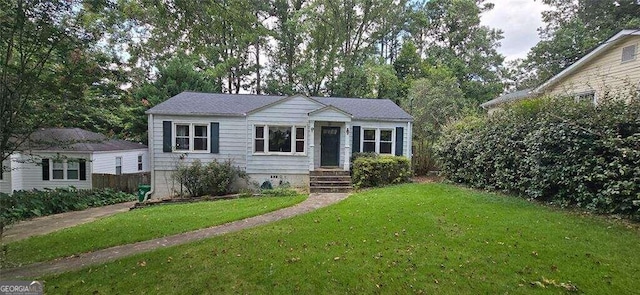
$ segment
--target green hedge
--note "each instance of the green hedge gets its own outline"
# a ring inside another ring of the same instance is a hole
[[[410,162],[406,157],[398,156],[385,156],[368,155],[356,157],[352,165],[352,182],[356,188],[369,187],[376,187],[407,182],[409,181],[412,174]]]
[[[445,129],[436,150],[442,172],[450,180],[480,188],[514,193],[527,198],[551,202],[565,206],[578,206],[595,212],[623,214],[635,218],[640,218],[639,206],[632,203],[640,198],[640,110],[640,101],[634,100],[629,103],[619,100],[602,102],[597,106],[587,103],[577,103],[570,99],[558,99],[545,98],[525,101],[483,118],[468,117]]]
[[[10,195],[2,193],[0,193],[0,226],[4,226],[14,222],[35,217],[86,209],[90,207],[97,207],[135,200],[136,196],[122,192],[117,192],[111,189],[91,190],[79,190],[72,188],[56,188],[58,189],[47,190],[17,191]]]
[[[238,167],[234,166],[230,160],[221,162],[213,161],[205,165],[197,159],[189,164],[180,164],[174,173],[173,178],[185,189],[181,193],[191,197],[197,197],[206,195],[217,196],[228,194],[233,192],[233,185],[235,180],[240,179],[248,180],[247,174]]]

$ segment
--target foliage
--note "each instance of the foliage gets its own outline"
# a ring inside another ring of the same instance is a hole
[[[486,118],[471,118],[452,125],[447,129],[440,142],[437,151],[442,172],[452,181],[466,183],[474,187],[511,192],[529,198],[556,203],[563,206],[574,205],[596,212],[624,214],[633,218],[640,218],[640,207],[632,203],[640,197],[640,169],[637,165],[640,160],[640,102],[636,100],[627,103],[623,100],[604,100],[595,107],[588,103],[577,103],[570,99],[548,98],[522,102]]]
[[[550,209],[521,199],[471,190],[450,185],[433,183],[402,185],[360,192],[332,206],[266,225],[175,247],[167,247],[118,260],[101,266],[42,278],[51,290],[107,294],[123,292],[140,293],[153,289],[159,294],[185,293],[190,294],[212,293],[217,294],[249,293],[284,294],[570,294],[635,294],[640,287],[637,271],[640,260],[638,231],[617,221]],[[547,286],[543,289],[535,281]],[[571,286],[579,290],[571,293]]]
[[[305,196],[294,194],[283,197],[271,198],[247,198],[231,200],[207,201],[183,204],[164,204],[128,211],[63,230],[6,244],[8,251],[7,260],[12,263],[23,264],[49,260],[126,244],[138,242],[210,227],[266,213],[294,205],[305,200]]]
[[[110,189],[94,190],[78,190],[74,188],[57,188],[50,190],[17,191],[10,195],[0,192],[0,225],[6,226],[15,222],[35,217],[43,216],[71,211],[82,210],[91,207],[97,207],[135,200],[135,196],[127,193],[114,191]]]
[[[409,181],[412,174],[410,161],[406,157],[398,156],[379,155],[381,156],[360,156],[355,159],[352,166],[352,182],[356,188],[385,186],[386,185],[404,183]]]
[[[93,12],[102,9],[100,2],[90,7],[81,1],[8,0],[0,2],[0,161],[6,160],[9,155],[19,148],[35,129],[61,121],[68,107],[75,107],[76,100],[84,95],[89,86],[101,79],[103,75],[95,60],[90,46],[97,41],[100,31],[93,24],[94,17]]]
[[[480,0],[432,0],[416,6],[411,16],[418,25],[412,25],[409,32],[413,38],[414,44],[418,44],[418,52],[425,57],[425,62],[429,65],[435,67],[444,66],[453,72],[465,97],[477,104],[492,99],[502,91],[503,56],[496,51],[499,40],[503,38],[501,31],[480,25],[480,14],[493,9],[493,4]]]
[[[232,192],[234,183],[238,179],[247,179],[246,173],[237,166],[233,166],[230,160],[219,162],[215,160],[204,166],[200,160],[196,159],[191,164],[180,164],[173,174],[173,178],[186,190],[186,195],[193,197],[208,195],[217,196],[228,194]]]
[[[274,188],[268,189],[261,189],[260,191],[260,195],[267,197],[278,197],[293,196],[298,194],[298,192],[287,185],[281,185],[279,186]]]

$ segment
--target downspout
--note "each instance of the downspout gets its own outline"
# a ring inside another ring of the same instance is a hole
[[[146,193],[142,202],[146,202],[154,192],[155,184],[155,172],[154,163],[155,165],[154,156],[154,148],[153,124],[154,124],[153,119],[153,114],[149,114],[148,121],[148,144],[149,154],[150,176],[150,191]]]

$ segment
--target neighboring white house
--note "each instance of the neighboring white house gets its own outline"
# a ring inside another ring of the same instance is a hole
[[[595,105],[601,98],[634,97],[640,98],[640,60],[638,56],[640,49],[640,29],[633,29],[629,30],[622,30],[604,42],[574,63],[536,88],[523,90],[501,96],[480,105],[491,113],[500,108],[503,104],[529,98],[533,98],[545,95],[574,97],[578,100],[592,101]]]
[[[23,145],[20,152],[13,153],[8,160],[2,163],[4,168],[0,174],[0,193],[10,193],[17,190],[41,189],[73,186],[80,189],[92,189],[92,174],[123,174],[145,172],[149,171],[148,149],[145,145],[122,140],[109,139],[100,134],[76,128],[48,128],[38,130],[32,134],[29,141]]]
[[[287,182],[294,186],[308,188],[310,171],[324,167],[348,171],[350,167],[350,157],[353,152],[370,152],[411,157],[412,117],[390,100],[322,97],[307,97],[303,95],[277,96],[218,94],[183,92],[148,110],[152,197],[159,198],[172,194],[177,188],[171,176],[179,163],[189,163],[197,158],[203,162],[231,160],[233,164],[246,170],[252,181],[259,183],[270,180],[275,185],[281,182]]]

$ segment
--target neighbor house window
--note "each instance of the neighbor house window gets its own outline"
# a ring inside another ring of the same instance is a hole
[[[79,162],[67,162],[67,169],[66,173],[67,175],[67,179],[79,179]]]
[[[636,59],[636,45],[631,45],[623,48],[622,51],[621,61],[622,63],[632,61]]]
[[[596,98],[595,91],[587,91],[589,92],[580,93],[575,96],[575,100],[578,102],[585,102],[596,103]]]
[[[364,129],[363,136],[362,152],[376,152],[376,147],[375,149],[376,143],[376,130],[374,129]]]
[[[205,124],[187,123],[179,123],[174,125],[175,127],[175,131],[174,142],[175,150],[180,151],[208,151],[209,147],[208,145],[209,141],[209,126]]]
[[[122,157],[116,157],[115,160],[115,171],[116,175],[121,175],[122,173]]]
[[[62,161],[53,161],[52,166],[52,179],[56,180],[60,180],[64,179],[64,162]]]
[[[60,160],[53,160],[51,167],[51,179],[56,180],[79,180],[79,162],[74,161]]]
[[[255,126],[254,143],[254,152],[259,153],[267,152],[272,153],[288,153],[292,154],[297,153],[304,153],[306,144],[306,130],[304,127],[277,125],[278,126],[263,125]]]
[[[137,163],[138,171],[142,171],[143,169],[143,155],[138,155],[137,159]]]
[[[394,142],[393,129],[363,129],[361,145],[362,152],[369,152],[383,154],[392,154],[393,152]]]

